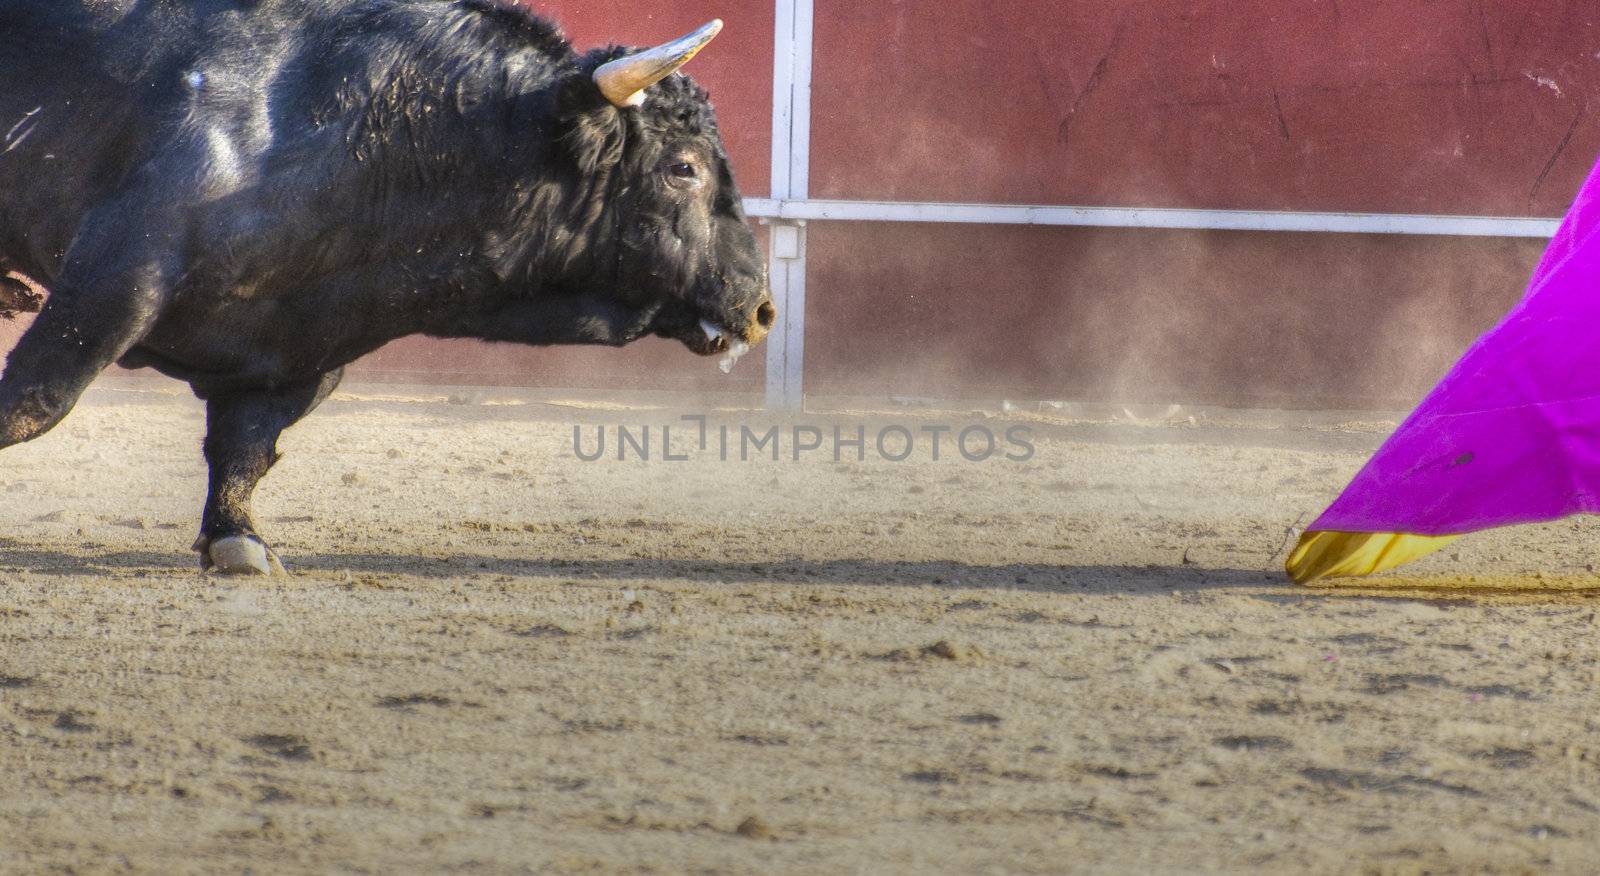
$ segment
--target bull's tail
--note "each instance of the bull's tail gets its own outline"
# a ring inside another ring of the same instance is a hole
[[[43,292],[30,282],[15,274],[0,274],[0,319],[11,319],[20,313],[35,313],[41,310],[44,300]]]

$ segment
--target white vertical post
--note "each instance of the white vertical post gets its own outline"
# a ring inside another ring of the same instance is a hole
[[[775,0],[774,70],[772,152],[772,197],[776,199],[807,199],[809,188],[809,134],[814,0]],[[772,221],[769,272],[772,292],[778,315],[778,329],[767,339],[767,408],[797,410],[803,406],[806,240],[804,222]]]

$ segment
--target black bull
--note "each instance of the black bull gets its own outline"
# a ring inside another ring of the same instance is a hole
[[[702,355],[761,340],[774,320],[761,253],[743,214],[707,95],[681,74],[659,80],[637,107],[601,92],[596,69],[628,54],[617,47],[578,54],[551,24],[514,6],[483,0],[0,0],[0,312],[38,301],[5,272],[30,276],[51,293],[0,376],[0,448],[39,436],[64,417],[93,378],[112,363],[153,368],[189,383],[208,408],[204,452],[211,478],[197,546],[203,562],[234,571],[264,571],[273,559],[249,519],[250,494],[275,460],[277,437],[333,391],[347,362],[410,333],[535,344],[625,344],[647,334],[675,338]]]

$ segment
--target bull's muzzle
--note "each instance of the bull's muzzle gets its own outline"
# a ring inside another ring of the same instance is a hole
[[[776,320],[777,311],[770,297],[763,297],[753,312],[746,335],[746,342],[752,346],[760,343],[770,332]]]
[[[776,319],[776,310],[769,296],[764,296],[743,321],[745,327],[743,333],[725,330],[717,323],[704,319],[700,321],[699,326],[704,335],[705,347],[701,352],[710,353],[722,353],[721,368],[725,373],[730,371],[734,364],[753,346],[760,343],[769,333]]]

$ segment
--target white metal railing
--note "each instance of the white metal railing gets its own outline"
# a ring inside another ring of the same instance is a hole
[[[953,223],[1282,232],[1386,234],[1552,238],[1561,219],[1457,215],[1221,210],[918,202],[893,202],[788,198],[746,198],[745,209],[751,217],[784,221],[838,220],[843,221]]]
[[[775,198],[804,202],[808,193],[814,0],[775,0],[772,154],[771,160],[772,194]],[[805,228],[794,223],[775,230],[769,261],[769,275],[774,302],[781,316],[777,329],[766,340],[766,402],[767,408],[797,410],[802,406],[806,289]]]

